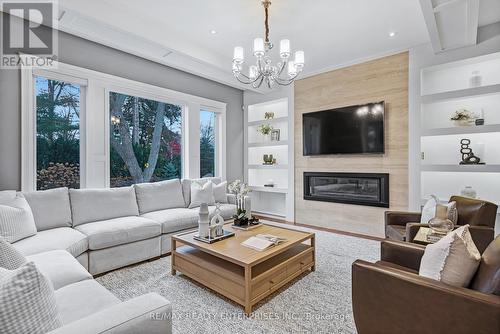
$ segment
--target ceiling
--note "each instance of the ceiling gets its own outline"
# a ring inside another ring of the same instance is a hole
[[[59,5],[64,13],[59,23],[60,29],[120,49],[240,88],[249,88],[236,83],[230,72],[233,46],[244,46],[247,60],[252,62],[251,49],[253,38],[262,36],[264,15],[260,0],[150,0],[134,1],[112,0],[59,0]],[[305,50],[306,63],[303,77],[345,65],[407,49],[413,46],[429,42],[429,36],[418,0],[273,0],[270,10],[270,40],[278,45],[281,38],[290,38],[292,50]],[[480,25],[500,21],[498,17],[500,11],[493,12],[486,10],[486,14],[480,17]],[[498,6],[500,0],[480,0],[491,6]],[[389,37],[389,32],[396,32],[395,37]],[[211,34],[209,30],[215,30],[217,34]]]

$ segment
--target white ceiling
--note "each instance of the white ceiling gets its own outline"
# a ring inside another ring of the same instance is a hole
[[[246,59],[253,62],[250,52],[253,38],[263,36],[263,25],[264,15],[260,0],[148,0],[134,1],[112,0],[59,0],[60,8],[66,12],[59,25],[61,29],[84,37],[128,51],[134,51],[133,43],[141,56],[148,56],[146,41],[153,43],[156,54],[149,58],[241,88],[231,76],[231,61],[233,47],[239,45],[245,47]],[[429,37],[418,0],[273,0],[270,10],[270,38],[277,46],[282,38],[290,39],[293,50],[303,49],[306,55],[306,65],[303,76],[322,72],[329,69],[407,49],[416,45],[429,42]],[[496,14],[489,13],[480,19],[480,23],[486,24],[496,20]],[[498,5],[499,0],[480,0]],[[398,32],[394,38],[389,37],[390,31]],[[210,34],[211,29],[217,30],[217,35]],[[169,50],[174,52],[170,55],[162,57]],[[134,43],[136,39],[141,39],[141,43]]]

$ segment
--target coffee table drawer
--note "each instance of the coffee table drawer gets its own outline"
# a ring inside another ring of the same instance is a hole
[[[281,283],[287,279],[287,275],[286,268],[284,267],[280,269],[270,273],[269,275],[266,275],[257,281],[253,283],[252,294],[251,298],[253,299],[272,290],[275,286]]]
[[[311,249],[306,252],[306,253],[301,255],[296,258],[292,259],[287,265],[286,268],[287,276],[290,276],[302,271],[306,268],[310,267],[312,264],[314,260],[313,255],[313,250]]]

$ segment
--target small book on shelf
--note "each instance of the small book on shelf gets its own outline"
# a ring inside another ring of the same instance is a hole
[[[254,249],[258,251],[263,251],[268,249],[285,241],[287,239],[267,234],[258,234],[258,235],[250,237],[242,243],[243,246]]]

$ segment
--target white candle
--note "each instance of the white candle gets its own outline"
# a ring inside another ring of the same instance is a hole
[[[291,77],[295,76],[297,73],[297,72],[294,61],[290,61],[288,64],[288,75]]]
[[[237,63],[235,64],[239,64],[243,63],[244,59],[244,51],[243,47],[238,46],[234,48],[233,62]]]
[[[297,66],[299,67],[303,67],[305,60],[304,55],[304,51],[296,51],[295,53],[295,57],[294,61]]]
[[[288,39],[284,39],[280,41],[280,54],[281,58],[288,58],[290,55],[290,42]]]
[[[254,41],[253,46],[253,50],[254,54],[256,57],[260,57],[264,55],[264,40],[261,38],[255,38]]]

